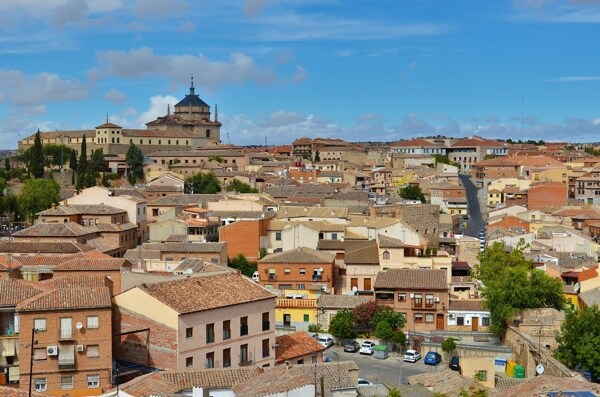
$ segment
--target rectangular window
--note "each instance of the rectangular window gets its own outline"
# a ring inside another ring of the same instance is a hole
[[[231,349],[229,348],[227,348],[223,350],[223,368],[227,368],[231,366]]]
[[[186,359],[185,364],[187,368],[193,367],[193,357],[186,357]]]
[[[488,317],[483,317],[482,320],[482,326],[490,326],[490,318]]]
[[[281,239],[281,232],[276,232],[275,235],[275,240],[277,241],[281,241],[282,237]]]
[[[422,323],[423,321],[423,314],[419,313],[415,313],[414,316],[414,322],[417,323]]]
[[[240,336],[243,336],[248,335],[248,317],[246,316],[240,318]]]
[[[223,322],[223,340],[226,340],[231,338],[231,322],[230,320],[226,320],[224,321]]]
[[[477,370],[477,377],[482,381],[486,381],[487,379],[487,371],[483,370],[479,370],[478,372]]]
[[[36,318],[38,319],[34,319],[34,328],[41,332],[44,331],[46,331],[46,319],[44,318]]]
[[[305,322],[309,322],[310,320],[310,315],[308,314],[304,314],[303,317],[303,321]]]
[[[304,268],[300,268],[299,270],[299,274],[301,275],[305,275],[306,273],[306,269]]]
[[[434,298],[433,294],[426,294],[425,297],[425,307],[432,308],[434,304]]]
[[[262,315],[262,331],[266,331],[270,330],[270,313],[268,312],[263,312]]]
[[[422,307],[423,303],[422,296],[422,294],[414,294],[414,307]]]
[[[47,379],[45,378],[35,378],[34,382],[35,386],[35,391],[46,391],[47,389]]]
[[[71,376],[61,376],[61,390],[72,390],[73,388],[73,377]]]
[[[193,327],[190,327],[186,328],[186,338],[192,338],[193,336]]]
[[[44,348],[34,348],[34,360],[46,360],[47,358],[47,350],[44,346]]]
[[[405,302],[406,300],[406,293],[398,293],[398,301],[401,302]]]
[[[433,323],[434,321],[434,314],[426,314],[425,317],[425,322],[428,323]]]
[[[249,359],[248,358],[248,344],[244,344],[240,346],[240,364],[244,364],[248,363]]]
[[[206,354],[206,368],[214,368],[214,352],[211,352]]]
[[[463,326],[464,324],[464,317],[457,317],[457,325],[459,326]]]
[[[90,329],[95,329],[99,328],[99,317],[94,315],[95,316],[87,316],[87,328]]]
[[[87,387],[90,388],[98,388],[99,386],[99,375],[88,375],[87,378]]]
[[[291,273],[291,269],[289,268],[285,268],[284,270],[284,274],[286,274],[286,275]]]
[[[305,290],[305,284],[297,284],[297,289],[300,290]]]
[[[215,340],[214,323],[212,323],[206,325],[206,343],[213,343]]]
[[[262,357],[265,358],[270,356],[269,339],[263,339],[262,342]]]
[[[333,240],[337,240],[338,235],[336,234],[338,233],[332,233],[331,238]]]
[[[89,358],[99,358],[100,354],[99,353],[99,345],[87,345],[86,352],[86,356]]]

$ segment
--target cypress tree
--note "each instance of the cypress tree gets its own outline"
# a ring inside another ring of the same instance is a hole
[[[87,159],[87,151],[86,136],[84,135],[81,145],[80,154],[80,158],[78,163],[77,172],[77,176],[76,189],[81,190],[86,183],[86,173],[88,168]]]
[[[35,135],[34,144],[30,153],[30,171],[34,179],[35,178],[43,178],[44,174],[44,162],[43,149],[41,141],[40,133],[39,128]]]

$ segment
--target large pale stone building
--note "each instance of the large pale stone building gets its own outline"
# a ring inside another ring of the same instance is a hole
[[[220,130],[221,124],[218,120],[218,112],[215,104],[215,116],[211,120],[211,113],[210,106],[203,101],[196,93],[192,80],[188,94],[174,106],[174,114],[167,107],[167,114],[146,124],[147,129],[127,129],[108,121],[92,130],[60,131],[40,132],[42,144],[64,144],[79,152],[84,137],[87,145],[88,154],[97,149],[102,149],[105,154],[125,154],[131,142],[140,148],[145,154],[165,150],[190,150],[195,148],[217,146],[220,142]],[[32,134],[17,143],[20,151],[24,151],[33,145],[36,134]]]

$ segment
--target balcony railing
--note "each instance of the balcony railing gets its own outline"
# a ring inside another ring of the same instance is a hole
[[[297,307],[312,308],[316,308],[317,303],[316,299],[287,299],[283,298],[285,299],[277,299],[277,304],[276,302],[277,307]]]
[[[67,358],[59,358],[58,362],[58,366],[59,370],[66,371],[71,371],[76,369],[75,361],[75,357],[71,357]]]
[[[73,339],[73,330],[70,328],[66,328],[64,329],[60,329],[59,332],[59,339],[62,340],[69,340]]]

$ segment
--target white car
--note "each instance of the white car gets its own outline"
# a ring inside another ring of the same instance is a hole
[[[373,383],[365,379],[363,379],[359,378],[358,380],[358,384],[359,386],[368,385],[374,385]]]
[[[361,354],[365,354],[372,355],[373,353],[373,348],[376,344],[374,342],[370,341],[364,341],[361,346],[359,352]]]
[[[323,337],[323,336],[318,338],[318,342],[326,348],[333,346],[333,339],[330,337]]]
[[[404,355],[403,361],[413,362],[414,363],[418,361],[421,357],[421,354],[415,350],[407,350]]]

